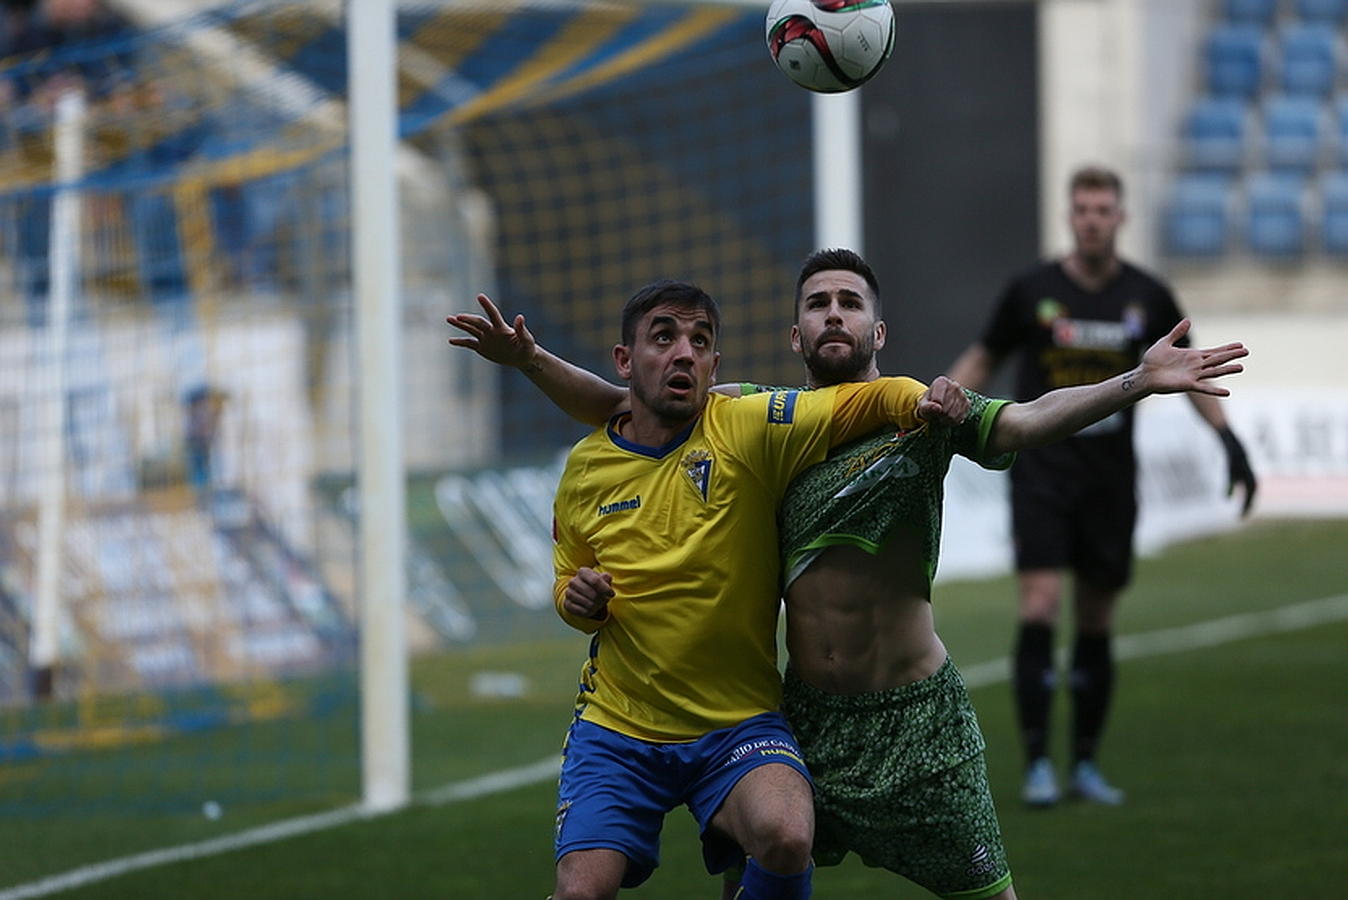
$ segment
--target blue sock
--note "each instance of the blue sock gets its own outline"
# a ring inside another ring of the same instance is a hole
[[[794,875],[778,875],[762,869],[753,858],[749,858],[745,866],[739,891],[736,895],[736,900],[808,900],[812,891],[811,880],[813,864],[804,871]]]

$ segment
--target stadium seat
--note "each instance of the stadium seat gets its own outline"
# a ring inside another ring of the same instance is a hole
[[[1340,171],[1325,176],[1321,183],[1320,194],[1322,203],[1320,225],[1321,244],[1326,252],[1341,257],[1348,257],[1348,172]]]
[[[1247,180],[1244,226],[1247,244],[1250,250],[1259,256],[1277,259],[1297,258],[1304,252],[1306,244],[1306,221],[1304,201],[1305,181],[1299,177],[1269,173],[1260,173]]]
[[[1313,96],[1319,98],[1327,98],[1334,89],[1339,53],[1337,28],[1329,23],[1316,22],[1289,25],[1279,33],[1279,49],[1278,80],[1283,91],[1289,94]]]
[[[1162,212],[1163,246],[1168,255],[1178,257],[1208,258],[1220,256],[1227,252],[1230,210],[1230,182],[1226,179],[1209,175],[1191,174],[1182,176],[1173,185]]]
[[[1262,79],[1265,34],[1259,26],[1247,24],[1218,25],[1210,31],[1203,48],[1204,80],[1209,93],[1220,96],[1253,97],[1259,90]]]
[[[1230,22],[1251,23],[1259,25],[1266,25],[1271,22],[1276,12],[1277,0],[1224,0],[1222,8],[1224,18]]]
[[[1337,161],[1339,166],[1348,169],[1348,96],[1343,96],[1336,104],[1334,110],[1334,133],[1337,145],[1336,150]]]
[[[1274,172],[1288,174],[1308,174],[1316,168],[1322,147],[1324,110],[1322,103],[1315,98],[1275,95],[1266,99],[1263,104],[1264,158],[1267,167]]]
[[[1201,171],[1236,173],[1241,167],[1245,158],[1247,106],[1243,100],[1231,97],[1208,97],[1199,99],[1183,122],[1181,133],[1185,168]]]
[[[1295,7],[1296,13],[1301,20],[1311,22],[1324,22],[1334,24],[1343,22],[1348,16],[1348,0],[1297,0]]]

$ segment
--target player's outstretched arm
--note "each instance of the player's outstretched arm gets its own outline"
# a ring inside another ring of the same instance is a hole
[[[492,300],[484,294],[477,294],[477,300],[486,315],[458,314],[448,316],[446,322],[467,335],[448,339],[450,344],[472,350],[491,362],[519,369],[565,413],[576,420],[593,425],[601,425],[629,405],[627,389],[613,384],[586,370],[558,357],[539,346],[525,324],[524,315],[518,315],[508,324]]]
[[[1059,440],[1151,394],[1193,392],[1213,396],[1228,396],[1230,391],[1214,383],[1214,379],[1241,372],[1244,367],[1235,361],[1248,355],[1248,350],[1239,342],[1211,348],[1187,348],[1174,345],[1189,331],[1190,321],[1184,318],[1171,332],[1148,349],[1137,368],[1097,384],[1054,390],[1028,403],[1007,405],[997,416],[987,447],[993,455],[1046,444]]]

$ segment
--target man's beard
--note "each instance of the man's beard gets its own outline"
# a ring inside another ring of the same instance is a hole
[[[655,385],[653,389],[648,388],[644,381],[633,377],[629,382],[629,388],[640,402],[660,420],[667,424],[682,424],[696,415],[700,408],[700,403],[694,399],[694,394],[690,393],[687,399],[680,399],[664,396],[661,391],[662,384]]]
[[[831,355],[826,357],[820,353],[819,341],[811,348],[806,348],[803,354],[804,361],[813,381],[820,386],[844,383],[860,380],[871,364],[874,354],[874,339],[868,334],[851,346],[849,352],[843,356]]]
[[[1089,267],[1099,267],[1111,261],[1115,255],[1115,246],[1113,241],[1109,241],[1087,248],[1083,242],[1078,242],[1077,254],[1085,265]]]

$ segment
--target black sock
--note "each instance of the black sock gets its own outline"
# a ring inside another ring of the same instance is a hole
[[[1071,690],[1074,707],[1073,732],[1073,762],[1094,759],[1102,735],[1114,685],[1114,670],[1110,634],[1078,634],[1075,641],[1071,673]]]
[[[1053,628],[1047,625],[1023,622],[1020,627],[1015,651],[1014,674],[1014,689],[1019,725],[1027,759],[1031,761],[1047,755],[1048,743],[1049,716],[1056,679],[1052,656],[1053,648]]]

